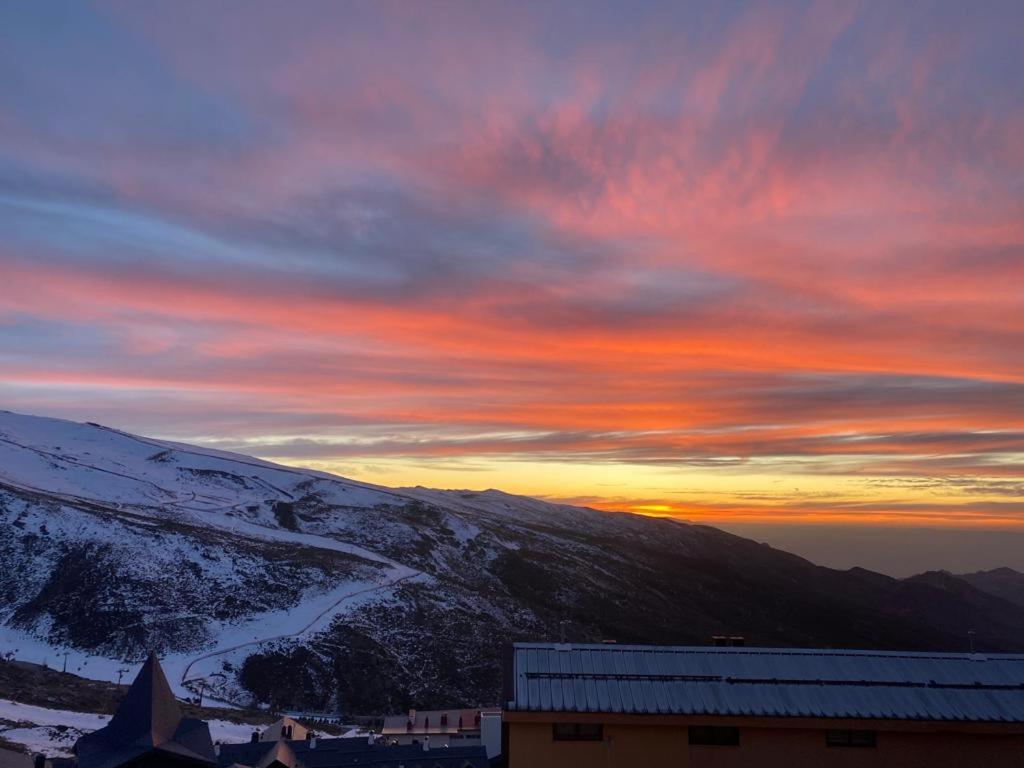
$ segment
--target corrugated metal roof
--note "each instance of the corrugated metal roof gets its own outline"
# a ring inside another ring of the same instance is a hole
[[[514,644],[512,669],[514,698],[506,704],[509,710],[532,711],[753,716],[780,716],[1024,723],[1024,654],[957,654],[774,648],[551,644]]]

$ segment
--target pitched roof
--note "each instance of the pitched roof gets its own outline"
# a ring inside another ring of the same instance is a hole
[[[156,753],[171,755],[194,765],[214,765],[216,761],[207,724],[199,720],[183,719],[177,702],[155,655],[150,653],[110,722],[103,728],[81,737],[75,745],[79,768],[115,768],[145,754]]]
[[[513,649],[508,710],[529,711],[846,718],[1024,723],[1024,654],[957,654],[775,648],[537,644],[516,644]]]
[[[270,748],[259,760],[256,764],[256,768],[269,768],[272,766],[279,765],[285,768],[295,768],[299,765],[298,760],[294,752],[286,740],[280,740],[272,743]]]

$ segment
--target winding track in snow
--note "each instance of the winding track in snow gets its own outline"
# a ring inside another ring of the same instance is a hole
[[[190,660],[181,674],[181,686],[204,678],[200,677],[189,680],[188,673],[196,663],[252,646],[258,646],[266,643],[300,637],[328,615],[335,614],[343,603],[359,596],[393,588],[403,582],[424,575],[422,571],[418,571],[370,550],[325,536],[280,530],[233,518],[229,526],[219,520],[212,522],[210,526],[234,532],[243,531],[251,537],[274,541],[289,541],[311,547],[330,550],[361,557],[372,562],[390,567],[397,575],[381,584],[345,593],[296,631],[260,638],[207,652]],[[205,509],[202,513],[222,513],[239,509],[244,504],[238,504],[215,510]],[[195,513],[200,511],[172,503],[166,505]]]
[[[336,601],[318,614],[303,627],[294,632],[261,638],[208,652],[190,660],[182,672],[181,679],[182,687],[189,683],[204,679],[203,677],[188,679],[188,673],[196,663],[248,647],[293,638],[298,638],[329,614],[334,613],[341,604],[353,598],[366,594],[392,588],[403,582],[423,574],[418,571],[411,571],[382,584],[362,589],[343,595]]]

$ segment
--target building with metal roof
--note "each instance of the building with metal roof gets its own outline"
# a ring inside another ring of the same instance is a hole
[[[607,765],[662,764],[655,754],[638,761],[646,743],[658,754],[686,753],[690,761],[672,765],[728,764],[728,753],[758,759],[757,765],[834,764],[838,751],[851,746],[873,756],[871,765],[917,766],[915,755],[932,756],[920,765],[949,765],[950,754],[969,760],[958,765],[1024,765],[1024,655],[925,653],[807,649],[569,644],[516,644],[511,651],[505,682],[506,748],[510,766],[536,768],[598,758]],[[809,762],[793,761],[799,754],[807,754]],[[615,754],[629,753],[630,758],[616,761]]]

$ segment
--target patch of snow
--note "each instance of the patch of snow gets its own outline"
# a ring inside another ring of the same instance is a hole
[[[76,740],[81,736],[105,726],[111,719],[109,715],[43,708],[0,698],[0,736],[11,742],[23,745],[34,753],[38,752],[53,756],[68,756]],[[208,724],[213,741],[223,743],[248,743],[254,730],[261,730],[266,726],[249,723],[238,723],[222,720],[209,720]],[[4,727],[3,722],[13,723],[14,727]]]
[[[85,732],[73,728],[41,726],[33,727],[4,729],[0,726],[0,736],[9,742],[22,745],[32,754],[43,754],[49,757],[70,757],[75,743]]]
[[[65,710],[58,710],[25,704],[5,699],[0,699],[0,719],[17,723],[28,723],[39,726],[60,726],[73,727],[85,731],[92,731],[105,725],[110,719],[109,715],[76,712]]]

